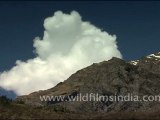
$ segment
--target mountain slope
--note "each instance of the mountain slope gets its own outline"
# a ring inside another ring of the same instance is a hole
[[[49,102],[41,102],[40,97],[44,95],[47,96],[54,96],[63,95],[67,99],[68,96],[72,96],[75,97],[80,94],[84,95],[92,93],[97,94],[101,96],[109,96],[114,95],[118,96],[123,95],[123,96],[128,95],[128,93],[140,96],[149,95],[158,95],[160,92],[160,87],[159,89],[160,83],[159,64],[159,60],[156,60],[158,57],[150,58],[148,56],[136,61],[126,62],[122,60],[117,58],[113,58],[108,61],[104,61],[100,63],[95,63],[88,67],[78,71],[74,74],[70,76],[67,80],[48,90],[35,92],[25,96],[18,97],[16,101],[23,101],[27,104],[35,106],[60,106],[70,111],[81,112],[92,112],[99,111],[97,112],[104,111],[109,112],[132,111],[159,111],[159,102],[145,102],[141,101],[135,102],[114,101],[116,102],[102,100],[98,101],[90,100],[92,101],[80,101],[68,102],[70,101],[65,102],[56,100]],[[160,54],[158,53],[157,57]]]

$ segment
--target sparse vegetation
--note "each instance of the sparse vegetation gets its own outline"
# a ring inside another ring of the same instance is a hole
[[[17,100],[16,103],[19,104],[25,104],[24,101],[20,100]]]
[[[6,96],[0,96],[0,107],[4,106],[8,106],[10,104],[12,100],[7,98]]]
[[[18,104],[14,102],[12,102],[4,97],[2,97],[1,96],[0,101],[3,101],[4,104],[8,106],[9,107],[0,107],[0,119],[99,119],[118,120],[123,120],[121,119],[128,120],[144,120],[142,119],[151,120],[155,119],[159,120],[160,118],[160,113],[149,113],[131,112],[120,112],[114,113],[116,112],[110,113],[105,113],[97,112],[89,113],[85,112],[81,113],[77,113],[73,112],[65,111],[65,109],[59,106],[44,106],[46,107],[38,106],[40,107],[31,106],[23,104]],[[0,102],[1,104],[3,103],[1,102]]]

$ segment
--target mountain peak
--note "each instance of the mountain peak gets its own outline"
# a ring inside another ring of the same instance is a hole
[[[147,58],[152,59],[159,60],[160,62],[160,52],[157,53],[148,55],[147,57],[146,55]]]
[[[113,57],[109,60],[107,61],[118,62],[123,62],[125,61],[121,59],[116,57]]]
[[[156,64],[160,62],[160,52],[156,52],[158,53],[151,54],[141,58],[142,59],[137,60],[133,60],[129,62],[130,64],[134,65],[138,65],[142,63],[147,63]]]
[[[130,61],[129,63],[135,66],[137,66],[141,68],[145,69],[152,72],[156,74],[159,74],[160,72],[160,52],[156,52],[158,53],[151,54],[141,58],[142,59]]]

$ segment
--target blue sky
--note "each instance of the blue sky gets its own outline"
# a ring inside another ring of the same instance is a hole
[[[64,12],[69,13],[70,11],[75,10],[79,12],[83,20],[89,21],[96,26],[111,34],[116,34],[117,38],[118,46],[125,60],[137,59],[148,54],[160,51],[160,2],[154,2],[150,1],[144,2],[115,2],[117,1],[111,2],[104,1],[100,2],[64,2],[42,2],[30,2],[12,2],[6,1],[8,2],[0,2],[0,57],[0,72],[10,69],[15,63],[16,59],[22,60],[26,60],[35,56],[33,53],[33,39],[37,36],[43,36],[43,30],[44,32],[43,23],[45,18],[53,15],[55,11],[60,10]]]

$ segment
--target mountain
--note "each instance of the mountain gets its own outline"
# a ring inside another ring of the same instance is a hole
[[[148,70],[148,71],[158,74],[160,73],[160,52],[157,53],[148,55],[149,56],[143,57],[139,60],[131,61],[129,62],[134,65],[135,65]]]
[[[160,110],[160,105],[158,102],[132,101],[114,101],[103,99],[99,101],[94,101],[93,99],[90,101],[68,101],[69,97],[75,98],[79,95],[86,95],[91,93],[97,94],[100,96],[127,96],[128,94],[142,97],[148,95],[152,95],[154,96],[159,95],[160,91],[160,52],[141,58],[142,59],[127,62],[118,58],[113,57],[111,60],[93,64],[83,69],[78,71],[72,75],[65,81],[58,84],[54,87],[50,89],[42,91],[38,91],[24,96],[19,96],[15,101],[23,101],[25,104],[35,106],[53,106],[53,107],[57,106],[64,109],[68,111],[79,112],[123,112],[125,111],[130,112],[134,111],[145,112],[155,112]],[[59,96],[61,95],[65,96],[65,101],[59,100],[57,98],[53,101],[41,101],[39,96]]]

